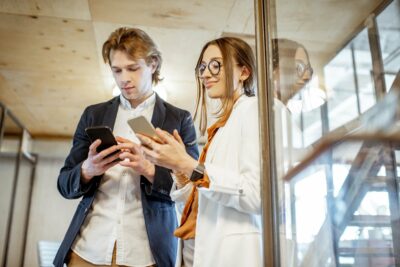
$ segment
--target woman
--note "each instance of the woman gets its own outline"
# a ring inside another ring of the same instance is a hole
[[[297,135],[301,134],[299,128],[292,124],[292,120],[290,111],[290,100],[295,98],[301,90],[303,90],[312,78],[313,72],[307,51],[303,45],[295,41],[287,39],[273,39],[273,73],[274,89],[276,97],[274,102],[275,126],[276,145],[277,171],[278,177],[281,178],[288,168],[292,167],[294,163],[300,155],[295,155],[292,150],[293,144],[293,135]],[[282,140],[285,136],[286,140]]]
[[[204,134],[207,123],[206,94],[213,99],[219,99],[221,104],[218,114],[218,119],[208,130],[208,140],[198,162],[187,154],[176,130],[173,136],[157,128],[158,134],[164,143],[162,145],[139,134],[145,156],[153,163],[173,170],[176,174],[176,190],[170,194],[179,206],[185,203],[180,226],[174,233],[183,240],[182,263],[179,258],[176,266],[199,266],[203,267],[228,266],[262,266],[260,175],[258,108],[257,100],[254,96],[255,68],[254,56],[249,45],[238,38],[225,37],[208,42],[203,48],[196,66],[198,93],[196,116],[201,105],[200,131]]]
[[[273,39],[273,77],[276,96],[284,105],[287,105],[289,100],[293,98],[310,80],[313,74],[313,70],[311,67],[308,53],[304,46],[292,40],[286,39]]]
[[[286,214],[285,210],[291,202],[285,194],[290,190],[288,184],[285,193],[285,184],[282,179],[288,169],[294,166],[294,163],[299,160],[307,150],[303,149],[303,154],[300,149],[293,149],[294,136],[299,137],[301,134],[300,128],[296,124],[292,123],[291,113],[288,108],[291,99],[295,98],[311,79],[313,74],[308,54],[304,46],[294,41],[286,39],[273,39],[273,79],[276,98],[274,100],[274,112],[275,118],[274,123],[275,135],[276,171],[278,179],[279,213],[279,222],[281,266],[294,266],[293,260],[296,259],[293,250],[295,243],[290,235],[286,234],[286,228],[291,222],[285,218]],[[289,203],[285,204],[286,200]]]

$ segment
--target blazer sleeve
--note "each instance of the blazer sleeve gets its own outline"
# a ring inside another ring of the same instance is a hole
[[[173,180],[171,174],[171,170],[169,169],[158,166],[156,166],[155,176],[154,179],[153,184],[149,183],[146,178],[141,180],[145,182],[145,190],[146,194],[162,199],[167,200],[171,200],[170,196],[170,192],[173,184]],[[180,120],[180,124],[175,127],[178,131],[185,145],[187,153],[193,157],[194,159],[198,159],[199,154],[198,149],[196,137],[196,133],[195,129],[191,115],[188,111],[183,111]]]
[[[61,169],[58,177],[57,186],[58,190],[62,196],[68,199],[74,199],[79,198],[93,188],[95,184],[99,184],[98,183],[100,176],[94,178],[86,185],[81,184],[81,166],[83,161],[87,158],[90,144],[90,141],[85,133],[85,129],[88,124],[88,113],[87,108],[81,117],[79,122],[75,133],[73,139],[73,144],[69,154],[66,159],[64,165]]]
[[[238,155],[240,158],[238,161],[238,169],[230,168],[211,163],[205,163],[206,171],[210,181],[210,188],[199,188],[199,193],[208,198],[225,206],[230,207],[245,213],[261,214],[260,177],[259,130],[257,104],[255,107],[251,107],[244,110],[241,122],[241,129],[236,132],[231,134],[241,134],[240,142],[232,145],[239,146]]]

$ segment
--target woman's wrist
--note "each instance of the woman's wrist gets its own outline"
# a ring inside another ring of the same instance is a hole
[[[177,189],[180,189],[187,185],[190,181],[189,177],[183,173],[174,171],[174,173],[175,179],[174,179]]]
[[[190,157],[182,166],[179,170],[179,172],[187,176],[188,177],[190,177],[193,171],[196,167],[198,165],[198,161]]]

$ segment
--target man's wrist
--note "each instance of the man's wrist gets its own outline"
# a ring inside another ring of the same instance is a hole
[[[92,178],[94,177],[92,176],[91,176],[86,173],[86,169],[84,167],[86,161],[85,160],[81,166],[81,174],[80,179],[83,184],[85,184],[89,183]]]
[[[155,165],[153,164],[149,164],[148,169],[147,167],[146,173],[143,174],[143,175],[148,181],[152,183],[154,182],[155,172]]]

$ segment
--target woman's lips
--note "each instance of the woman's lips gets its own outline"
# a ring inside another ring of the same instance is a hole
[[[210,89],[216,82],[206,82],[204,85],[206,89]]]

